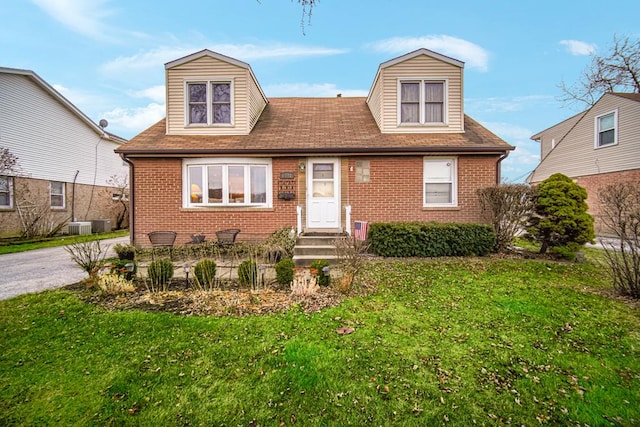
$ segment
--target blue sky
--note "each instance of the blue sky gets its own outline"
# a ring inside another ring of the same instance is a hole
[[[539,146],[528,137],[580,111],[582,107],[565,105],[559,101],[561,80],[572,84],[590,62],[589,54],[605,52],[615,34],[639,37],[640,1],[622,0],[596,7],[588,2],[568,0],[545,1],[466,1],[429,2],[424,0],[321,0],[314,9],[310,24],[301,29],[301,6],[291,0],[196,0],[189,2],[165,0],[6,0],[0,11],[0,66],[34,70],[96,122],[106,117],[109,131],[129,139],[165,116],[164,63],[206,48],[250,63],[267,97],[294,96],[366,96],[380,63],[422,47],[465,61],[465,112],[517,148],[503,163],[503,180],[520,183],[539,161]]]

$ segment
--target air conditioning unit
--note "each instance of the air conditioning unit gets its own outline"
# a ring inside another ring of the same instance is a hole
[[[110,232],[111,230],[111,220],[107,219],[97,219],[91,221],[92,227],[92,232],[95,233],[101,233]]]
[[[68,233],[71,235],[90,235],[92,232],[92,222],[69,222],[68,225]]]

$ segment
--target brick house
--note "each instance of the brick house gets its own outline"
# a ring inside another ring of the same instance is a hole
[[[531,139],[540,142],[541,152],[541,161],[527,179],[530,184],[537,184],[555,173],[561,173],[573,179],[578,184],[587,190],[588,196],[589,213],[595,218],[596,235],[607,235],[599,219],[600,211],[598,196],[600,189],[607,185],[624,181],[640,182],[640,94],[632,93],[606,93],[590,108],[532,136]]]
[[[374,222],[395,221],[481,222],[481,214],[476,190],[500,182],[500,163],[514,148],[463,113],[463,63],[424,48],[380,64],[367,97],[303,98],[266,98],[249,64],[208,50],[204,50],[166,64],[167,116],[116,150],[131,164],[132,209],[131,230],[133,244],[149,245],[146,233],[156,230],[172,230],[178,232],[177,244],[188,242],[192,233],[213,235],[215,231],[228,228],[242,229],[240,237],[262,238],[282,227],[296,228],[300,232],[352,232],[356,220]]]

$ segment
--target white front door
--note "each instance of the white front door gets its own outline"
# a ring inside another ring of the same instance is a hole
[[[306,225],[308,229],[339,229],[341,220],[340,197],[340,160],[336,158],[310,158],[307,162],[307,223]]]

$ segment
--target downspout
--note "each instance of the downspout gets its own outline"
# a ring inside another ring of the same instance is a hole
[[[507,150],[498,160],[497,162],[496,179],[496,185],[500,185],[501,177],[501,162],[508,157],[509,153]]]
[[[129,204],[129,223],[130,239],[130,243],[135,246],[135,223],[134,219],[135,197],[135,190],[134,192],[135,185],[135,181],[134,164],[128,159],[124,153],[120,153],[120,157],[129,165]]]
[[[78,169],[75,174],[72,186],[72,215],[71,213],[72,222],[76,222],[75,211],[75,189],[77,177],[79,173]]]

